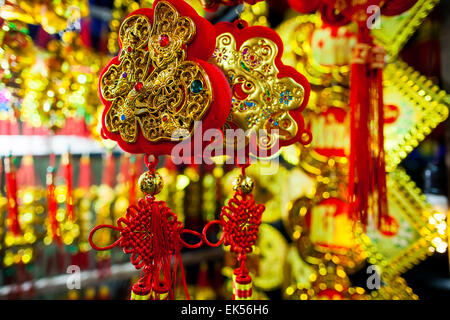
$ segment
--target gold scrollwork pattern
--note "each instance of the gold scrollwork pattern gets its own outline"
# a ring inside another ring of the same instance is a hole
[[[101,78],[101,88],[103,97],[112,103],[106,115],[105,123],[108,131],[115,133],[119,132],[122,139],[128,143],[136,143],[139,126],[145,139],[151,142],[156,142],[161,140],[178,141],[192,134],[195,121],[200,121],[208,110],[213,98],[212,91],[208,76],[198,62],[186,61],[186,50],[196,33],[196,27],[193,20],[189,17],[180,16],[174,7],[167,2],[161,1],[156,6],[154,10],[154,26],[145,15],[132,15],[124,21],[119,31],[119,35],[122,46],[118,59],[120,64],[112,64]]]
[[[213,55],[214,63],[224,71],[232,89],[232,106],[228,121],[247,132],[258,136],[258,147],[264,149],[271,149],[277,140],[290,140],[297,135],[299,129],[298,125],[289,112],[298,108],[304,99],[305,89],[299,84],[289,77],[278,78],[279,71],[275,63],[275,59],[279,49],[275,43],[267,38],[257,37],[248,39],[238,49],[234,36],[230,33],[223,33],[217,37],[215,51]],[[268,134],[259,135],[260,131]],[[274,129],[278,131],[276,137]]]

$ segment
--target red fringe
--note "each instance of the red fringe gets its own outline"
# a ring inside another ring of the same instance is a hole
[[[90,160],[89,155],[83,155],[80,160],[79,179],[78,184],[78,188],[89,189],[91,185],[91,179]]]
[[[8,202],[8,218],[7,216],[8,224],[8,230],[16,236],[21,235],[21,230],[19,221],[19,217],[17,197],[17,186],[16,173],[14,165],[12,161],[12,157],[5,157],[5,174],[6,190]]]
[[[355,221],[359,220],[366,227],[369,222],[369,214],[377,223],[378,228],[381,228],[382,221],[388,216],[384,144],[384,136],[383,132],[384,124],[382,76],[382,53],[379,47],[375,47],[367,29],[361,28],[358,35],[359,42],[354,51],[350,80],[351,88],[350,98],[351,144],[349,162],[349,184],[348,188],[349,202],[351,206],[350,212],[351,218]]]
[[[67,217],[69,221],[75,221],[75,214],[73,200],[73,168],[72,161],[70,153],[66,153],[64,156],[65,176],[66,184],[67,188],[66,199],[66,207]]]
[[[55,171],[54,167],[55,163],[55,155],[51,153],[50,158],[50,165],[47,171],[46,183],[47,187],[47,194],[48,216],[49,222],[52,233],[52,237],[56,244],[61,247],[62,245],[62,240],[61,240],[59,224],[56,218],[57,212],[58,207],[55,192]]]

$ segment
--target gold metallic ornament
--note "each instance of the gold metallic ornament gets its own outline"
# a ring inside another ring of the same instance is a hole
[[[254,187],[254,183],[253,179],[248,176],[244,176],[240,175],[233,181],[233,190],[238,191],[240,190],[246,194],[247,194],[251,193]]]
[[[337,198],[319,199],[310,199],[306,197],[302,197],[291,203],[288,209],[289,214],[288,219],[290,227],[293,233],[291,235],[296,243],[300,254],[304,261],[313,265],[318,265],[326,261],[330,261],[343,267],[348,271],[354,271],[360,268],[366,257],[366,254],[356,240],[352,230],[352,223],[345,211],[345,202]]]
[[[393,171],[398,165],[419,143],[425,139],[438,124],[442,122],[448,117],[450,101],[449,95],[434,84],[432,80],[425,77],[401,60],[395,60],[385,66],[383,73],[383,91],[384,107],[386,116],[384,133],[385,137],[386,163],[386,171]]]
[[[145,194],[154,195],[160,192],[163,187],[164,183],[161,175],[157,172],[156,171],[152,173],[148,171],[142,174],[139,179],[138,183],[141,190],[141,191],[145,193]]]
[[[150,8],[153,4],[153,0],[114,0],[113,8],[112,13],[112,18],[109,25],[110,29],[108,40],[108,50],[112,55],[116,55],[120,49],[119,44],[117,40],[119,35],[119,31],[122,20],[126,15],[140,8]],[[198,0],[184,0],[188,3],[195,9],[200,16],[204,17],[205,13],[203,8]]]
[[[392,279],[411,268],[430,255],[437,251],[441,253],[447,251],[445,213],[434,211],[426,201],[425,197],[420,190],[408,176],[403,169],[397,169],[387,175],[388,197],[388,202],[391,215],[398,226],[394,231],[387,230],[386,234],[370,229],[364,234],[357,228],[357,238],[367,253],[369,262],[377,265],[385,278]]]
[[[213,57],[215,64],[224,72],[230,83],[233,93],[231,110],[228,119],[228,126],[233,125],[245,131],[248,136],[255,133],[258,138],[257,145],[260,149],[271,149],[278,140],[286,141],[295,138],[299,130],[304,129],[298,127],[297,123],[289,112],[296,109],[304,102],[305,91],[304,87],[289,77],[278,78],[279,71],[276,65],[276,59],[279,49],[275,42],[267,38],[259,37],[250,38],[242,43],[238,49],[235,37],[231,33],[227,32],[218,36],[216,40],[216,47]],[[235,141],[224,141],[231,146],[235,146]],[[270,129],[278,129],[278,134],[274,135]],[[264,130],[268,134],[260,137],[260,132]]]
[[[118,132],[124,141],[130,143],[136,142],[139,126],[145,139],[151,142],[178,140],[185,138],[173,137],[183,129],[192,134],[194,121],[201,120],[208,110],[213,98],[211,86],[204,70],[198,63],[191,61],[186,61],[186,47],[195,36],[196,28],[192,19],[188,17],[179,16],[178,12],[168,3],[160,1],[155,8],[155,16],[153,27],[148,18],[142,15],[133,15],[126,19],[120,28],[119,35],[122,46],[118,65],[112,64],[104,74],[100,80],[103,97],[113,103],[108,110],[105,118],[106,128],[111,132]],[[149,68],[153,66],[153,71],[148,75]]]
[[[376,43],[384,47],[389,55],[392,59],[396,58],[401,50],[408,40],[423,22],[428,15],[439,2],[438,0],[418,0],[415,5],[402,14],[393,16],[385,16],[381,10],[380,18],[381,22],[379,28],[373,28],[371,31],[374,36]]]

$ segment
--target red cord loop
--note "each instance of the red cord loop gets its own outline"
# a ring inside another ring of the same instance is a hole
[[[144,159],[144,161],[146,165],[150,172],[154,172],[158,164],[159,160],[159,158],[154,156],[154,155],[145,154]],[[153,160],[150,160],[150,156],[153,157]]]
[[[200,247],[203,243],[203,238],[201,234],[200,233],[193,230],[187,229],[183,229],[180,235],[180,241],[182,244],[184,246],[191,249],[195,249]],[[183,240],[181,236],[184,233],[193,235],[198,237],[200,240],[198,243],[194,244],[190,244]]]
[[[203,237],[203,241],[208,245],[212,247],[216,247],[220,246],[223,242],[225,237],[225,235],[223,232],[221,238],[215,243],[210,242],[207,238],[207,236],[206,234],[209,228],[213,225],[218,224],[223,226],[222,221],[218,220],[214,220],[209,222],[208,222],[203,229],[202,233]]]
[[[103,247],[98,247],[93,241],[93,237],[96,231],[97,231],[103,228],[109,228],[120,232],[124,229],[110,225],[103,224],[97,226],[93,229],[91,231],[89,237],[89,242],[91,246],[94,250],[100,251],[109,250],[113,248],[118,245],[122,239],[122,237],[121,237],[115,241],[115,242],[110,245]]]

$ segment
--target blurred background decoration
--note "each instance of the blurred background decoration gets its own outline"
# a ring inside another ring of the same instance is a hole
[[[315,138],[304,150],[294,146],[282,150],[278,172],[271,175],[261,174],[264,163],[251,166],[247,172],[255,181],[255,199],[266,206],[259,239],[247,262],[254,281],[253,299],[428,299],[450,295],[448,216],[450,127],[447,119],[450,87],[450,5],[448,1],[420,0],[399,16],[381,16],[381,28],[373,30],[375,41],[385,47],[388,54],[384,70],[385,136],[388,194],[391,219],[382,231],[352,230],[346,200],[349,146],[349,78],[351,51],[356,42],[356,24],[335,27],[324,24],[319,12],[298,13],[293,0],[235,1],[233,5],[204,10],[203,5],[214,5],[214,1],[187,0],[199,13],[213,23],[241,18],[253,25],[269,26],[280,34],[285,46],[283,61],[306,76],[313,91],[304,117]],[[97,224],[113,224],[141,194],[136,181],[145,168],[142,156],[126,155],[110,141],[102,140],[99,130],[102,105],[98,97],[98,76],[102,68],[118,51],[118,30],[123,19],[131,11],[152,5],[153,0],[88,0],[74,1],[36,0],[32,1],[4,0],[0,11],[0,299],[125,299],[138,274],[119,249],[101,252],[92,251],[88,241],[89,231]],[[206,222],[218,218],[222,206],[233,193],[231,183],[239,172],[228,164],[177,166],[166,157],[158,166],[166,186],[158,197],[167,202],[187,227],[200,232]],[[232,274],[234,260],[225,248],[204,248],[182,251],[190,294],[193,299],[230,299],[232,294]],[[83,274],[81,289],[67,288],[68,267],[76,265]],[[119,235],[104,230],[98,235],[100,243],[112,243]],[[375,269],[381,276],[380,286],[370,286],[368,280]]]

